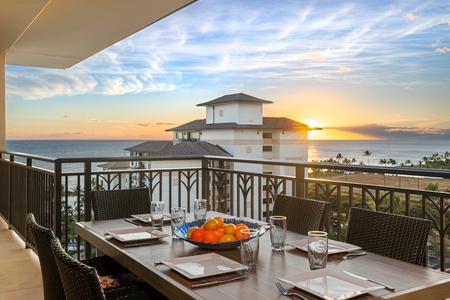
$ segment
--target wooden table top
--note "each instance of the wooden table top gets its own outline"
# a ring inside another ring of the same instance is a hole
[[[287,245],[284,251],[276,252],[271,250],[270,239],[270,233],[266,232],[260,239],[260,250],[257,268],[246,273],[248,278],[221,284],[192,289],[191,285],[235,276],[230,274],[207,278],[190,280],[164,265],[154,265],[154,262],[165,259],[209,253],[213,251],[200,248],[185,241],[169,237],[161,239],[160,243],[150,245],[131,247],[125,247],[119,242],[102,234],[107,230],[128,229],[136,226],[121,219],[113,220],[76,223],[75,230],[76,234],[100,249],[147,282],[172,299],[275,299],[286,300],[285,296],[281,295],[275,285],[278,278],[303,272],[310,270],[306,252]],[[450,274],[449,274],[374,254],[370,253],[366,255],[347,260],[341,260],[342,254],[329,255],[327,268],[340,271],[346,270],[372,279],[381,281],[396,288],[395,292],[384,289],[360,296],[354,299],[444,299],[450,296]],[[239,262],[239,248],[229,250],[220,250],[215,252],[232,260]],[[288,290],[304,295],[309,299],[321,299],[313,295],[283,283]],[[294,241],[305,237],[289,231],[286,241]],[[163,227],[163,231],[170,234],[171,230],[169,223]]]

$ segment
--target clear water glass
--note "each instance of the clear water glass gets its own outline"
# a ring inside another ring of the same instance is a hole
[[[172,237],[175,238],[179,238],[174,233],[175,228],[181,225],[185,224],[186,220],[186,209],[182,207],[174,207],[172,208],[171,209],[171,219]]]
[[[259,229],[242,229],[241,236],[245,237],[240,240],[240,260],[242,264],[248,266],[249,269],[255,269],[257,264],[259,253]],[[247,239],[246,237],[250,237],[252,239]]]
[[[195,220],[199,220],[206,219],[207,205],[207,200],[205,199],[195,199],[194,202],[194,218]]]
[[[321,231],[308,231],[308,255],[310,267],[311,270],[321,269],[325,268],[327,263],[328,257],[328,241],[327,232]]]
[[[270,234],[272,250],[279,251],[283,251],[284,249],[285,242],[287,230],[287,220],[286,216],[271,216],[270,219]]]
[[[152,201],[151,204],[151,219],[152,227],[158,230],[161,230],[163,225],[164,215],[164,202],[162,201]]]

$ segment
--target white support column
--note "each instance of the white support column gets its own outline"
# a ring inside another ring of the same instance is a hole
[[[1,53],[0,56],[0,150],[6,150],[6,85],[5,64],[5,57],[6,57],[5,53]]]

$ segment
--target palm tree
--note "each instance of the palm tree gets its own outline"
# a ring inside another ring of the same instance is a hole
[[[368,164],[369,166],[370,164],[369,156],[373,153],[371,151],[367,150],[364,152],[364,156],[367,156]]]
[[[386,166],[387,160],[385,159],[380,159],[379,164],[382,165]]]
[[[336,157],[336,159],[338,162],[339,164],[343,158],[342,154],[340,153],[338,153]]]

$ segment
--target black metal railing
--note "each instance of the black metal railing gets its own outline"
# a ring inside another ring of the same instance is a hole
[[[355,206],[430,219],[434,224],[429,240],[429,266],[447,271],[446,259],[449,255],[447,244],[450,219],[450,193],[426,190],[422,187],[401,186],[401,181],[413,178],[419,182],[437,181],[450,178],[450,171],[412,168],[377,167],[372,166],[243,159],[225,157],[201,156],[163,158],[159,157],[93,158],[49,158],[5,151],[0,153],[0,214],[28,245],[33,248],[33,241],[27,231],[25,215],[29,212],[34,213],[39,224],[54,229],[56,235],[60,237],[66,249],[79,257],[84,253],[90,255],[90,246],[79,239],[73,232],[73,222],[92,219],[89,191],[93,189],[121,189],[148,186],[152,199],[162,199],[170,206],[184,206],[191,211],[193,199],[202,197],[208,199],[211,209],[241,217],[247,217],[268,221],[276,194],[284,194],[319,199],[330,202],[332,207],[327,227],[333,239],[344,240],[349,207]],[[185,165],[189,162],[190,167],[140,169],[104,170],[96,166],[102,163],[119,161],[138,162],[152,161],[152,166],[160,164]],[[398,181],[397,186],[373,181],[356,181],[356,177],[365,178],[369,176]],[[45,162],[49,167],[41,167]]]

